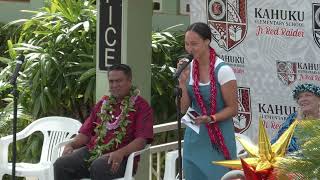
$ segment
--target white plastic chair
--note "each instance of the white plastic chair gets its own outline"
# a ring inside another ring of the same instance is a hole
[[[177,180],[178,178],[178,176],[176,170],[176,161],[178,157],[178,150],[174,150],[176,151],[167,152],[166,154],[165,165],[164,180]],[[236,140],[237,157],[240,158],[247,156],[247,152],[245,151],[244,150],[243,146]],[[250,139],[246,136],[242,134],[236,133],[234,135],[245,139],[250,141]],[[235,173],[234,171],[233,173]]]
[[[149,151],[150,150],[150,146],[152,145],[148,144],[147,144],[143,150],[137,151],[130,154],[127,161],[126,168],[124,176],[125,177],[113,179],[116,180],[134,180],[133,171],[134,158],[139,155],[141,155],[141,154]],[[58,145],[60,146],[61,147],[68,143],[69,142],[64,142]],[[90,178],[83,178],[80,180],[90,180]]]
[[[221,180],[232,180],[234,179],[245,180],[245,176],[243,171],[241,170],[232,170],[230,171],[223,176],[222,175]]]
[[[40,131],[44,136],[41,154],[40,161],[36,164],[20,162],[16,162],[16,176],[29,177],[36,177],[40,180],[47,180],[53,176],[51,167],[52,167],[52,152],[56,144],[70,139],[73,135],[77,134],[78,131],[82,124],[77,120],[71,118],[63,117],[53,116],[51,117],[45,117],[37,120],[28,125],[26,128],[16,134],[16,139],[19,140],[23,139],[29,136],[36,131]],[[0,138],[0,180],[4,174],[12,174],[12,164],[8,162],[8,150],[9,144],[13,142],[13,137],[14,136],[10,135],[5,137]]]
[[[164,180],[175,180],[179,179],[179,174],[177,174],[176,169],[176,161],[178,158],[178,150],[174,150],[166,153],[165,164]]]

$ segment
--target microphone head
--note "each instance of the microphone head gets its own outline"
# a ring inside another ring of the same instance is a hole
[[[23,64],[25,58],[23,54],[19,55],[19,56],[16,61],[17,64]]]
[[[180,59],[185,59],[192,60],[194,57],[192,53],[185,53],[183,54],[182,54],[176,58],[179,60]]]
[[[195,57],[191,54],[188,54],[186,57],[187,59],[191,60]]]

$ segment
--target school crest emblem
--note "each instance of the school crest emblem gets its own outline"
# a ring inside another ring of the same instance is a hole
[[[285,61],[276,61],[277,71],[278,77],[281,82],[285,85],[289,86],[291,84],[296,81],[297,77],[297,63]]]
[[[313,17],[313,36],[315,41],[319,48],[320,46],[320,3],[313,3],[313,11],[312,15],[313,13],[312,19]]]
[[[215,40],[219,46],[225,50],[228,51],[235,47],[241,43],[245,37],[247,32],[247,9],[246,11],[247,4],[247,0],[207,0],[207,9],[208,25],[210,26],[214,42]]]
[[[251,109],[251,105],[250,88],[242,87],[238,87],[238,115],[234,117],[233,116],[233,121],[236,133],[241,133],[247,130],[250,126],[252,120]]]

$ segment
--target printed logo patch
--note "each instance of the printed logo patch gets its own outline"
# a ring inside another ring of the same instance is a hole
[[[252,120],[251,109],[251,105],[250,88],[242,87],[238,87],[238,115],[234,117],[233,116],[233,121],[236,133],[241,133],[248,129],[250,126]]]
[[[208,0],[207,4],[207,8],[208,24],[210,26],[214,41],[216,41],[220,47],[227,51],[228,51],[235,47],[241,43],[245,37],[247,32],[247,15],[246,8],[247,4],[246,0]]]
[[[313,36],[315,41],[319,48],[320,46],[320,3],[313,3],[313,11],[312,15],[313,13],[312,19],[313,17]]]
[[[297,77],[297,63],[286,61],[276,61],[277,71],[278,77],[279,79],[283,84],[288,86],[296,81]]]

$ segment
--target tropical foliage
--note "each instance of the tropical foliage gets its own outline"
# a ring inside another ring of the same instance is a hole
[[[290,174],[293,178],[290,179],[316,179],[320,177],[320,160],[319,156],[320,150],[320,123],[319,119],[315,120],[304,120],[296,127],[295,131],[295,135],[299,140],[300,150],[290,155],[279,164],[279,170],[285,174]]]
[[[174,91],[175,83],[172,75],[175,70],[176,64],[180,56],[184,54],[184,33],[180,31],[170,32],[170,30],[174,30],[175,26],[165,29],[158,32],[152,32],[152,62],[151,66],[152,70],[152,96],[151,103],[153,108],[155,112],[156,123],[164,123],[174,121],[176,117],[176,110],[174,100]]]
[[[52,0],[50,4],[37,11],[27,11],[34,14],[31,19],[21,19],[10,23],[2,28],[2,32],[10,30],[10,28],[18,26],[15,30],[19,35],[7,37],[7,46],[6,56],[0,58],[0,62],[4,64],[0,77],[1,86],[0,93],[1,100],[9,93],[10,85],[7,83],[11,76],[15,65],[14,59],[21,53],[25,54],[25,62],[23,66],[21,75],[18,80],[20,95],[20,102],[24,113],[29,114],[34,118],[51,115],[58,115],[69,116],[83,120],[86,116],[92,104],[95,90],[95,59],[94,61],[96,12],[92,1]],[[172,27],[161,31],[152,33],[152,105],[155,110],[158,124],[174,120],[175,108],[173,98],[173,90],[174,84],[172,76],[178,57],[184,52],[183,43],[184,36],[182,32],[171,33]],[[1,101],[0,107],[11,104],[7,102]]]
[[[18,122],[18,130],[21,130],[33,120],[43,116],[58,115],[72,117],[83,121],[88,114],[94,102],[95,92],[95,59],[96,29],[96,8],[93,1],[52,0],[46,6],[36,11],[27,11],[34,15],[29,19],[22,19],[9,23],[0,29],[1,52],[0,63],[0,137],[11,133],[12,105],[11,85],[8,83],[16,65],[15,59],[22,53],[26,56],[18,82],[19,97]],[[152,33],[152,95],[151,103],[154,110],[157,124],[174,121],[176,117],[173,94],[174,82],[172,76],[179,56],[184,53],[183,43],[184,37],[183,32],[174,32],[174,27],[160,31]],[[42,138],[40,134],[36,134],[28,139],[18,142],[18,161],[29,161],[34,162],[38,161],[42,143]],[[161,142],[165,142],[176,137],[175,133],[167,133],[159,138]]]
[[[34,118],[55,114],[56,115],[69,116],[83,120],[89,111],[94,99],[93,97],[95,90],[95,62],[93,56],[95,47],[96,17],[96,10],[91,1],[52,0],[50,4],[38,11],[28,11],[34,14],[31,19],[22,19],[15,21],[4,27],[20,23],[19,28],[21,31],[19,42],[14,44],[9,39],[8,44],[11,59],[14,59],[21,53],[25,54],[25,61],[19,84],[22,90],[20,93],[21,103],[27,112],[31,112]],[[7,66],[0,75],[0,80],[7,81],[10,76],[15,63],[6,61]]]
[[[0,50],[1,54],[0,63],[0,137],[11,134],[13,103],[13,98],[10,93],[12,88],[9,82],[16,65],[15,59],[22,53],[26,56],[18,81],[19,101],[17,126],[19,131],[36,119],[43,116],[58,115],[71,117],[82,120],[87,116],[94,101],[95,89],[95,59],[94,57],[96,37],[96,8],[93,1],[52,0],[46,6],[36,11],[27,11],[34,15],[29,19],[21,19],[10,23],[4,26],[0,30],[0,39],[1,43]],[[32,162],[38,162],[43,138],[40,133],[36,133],[27,139],[17,142],[17,161]]]

